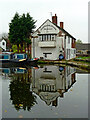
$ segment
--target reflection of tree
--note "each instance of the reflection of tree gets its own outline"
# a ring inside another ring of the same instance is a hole
[[[30,92],[30,83],[26,83],[25,81],[16,80],[12,81],[11,82],[11,83],[9,87],[10,87],[9,91],[10,89],[10,100],[12,100],[12,105],[13,103],[17,111],[18,110],[22,109],[26,110],[27,108],[28,112],[32,107],[33,106],[35,105],[36,101],[36,96],[31,93],[33,92]]]

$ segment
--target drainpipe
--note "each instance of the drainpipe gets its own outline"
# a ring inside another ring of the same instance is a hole
[[[33,38],[33,59],[35,56],[35,38]]]

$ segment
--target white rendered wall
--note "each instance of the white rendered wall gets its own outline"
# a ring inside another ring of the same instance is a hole
[[[6,41],[4,40],[3,39],[0,43],[0,47],[4,49],[6,52]],[[4,41],[4,46],[3,44]]]
[[[44,24],[40,26],[38,30],[36,30],[36,31],[33,35],[34,37],[36,36],[37,38],[33,38],[32,41],[32,58],[35,57],[39,58],[42,57],[44,58],[42,59],[45,59],[55,60],[59,59],[60,51],[62,51],[64,52],[62,52],[63,56],[65,51],[65,59],[66,59],[68,60],[73,58],[76,57],[74,53],[75,48],[71,48],[72,46],[72,38],[70,38],[70,43],[68,43],[68,35],[65,40],[65,35],[66,34],[62,33],[63,36],[61,36],[63,37],[59,36],[60,29],[53,24],[48,20],[46,21],[44,22],[46,23],[42,23]],[[44,41],[44,42],[43,41],[39,43],[39,33],[40,35],[45,34],[43,35],[48,34],[56,34],[56,39],[54,40],[57,40],[52,43],[52,41],[47,42],[49,41]],[[47,54],[47,58],[44,56],[46,55],[42,53],[53,53],[51,54]],[[70,51],[68,55],[67,54],[67,49],[69,49],[69,51]],[[62,49],[62,45],[64,47],[64,51]],[[43,43],[45,42],[45,44],[43,44]],[[51,46],[50,43],[50,42],[51,42]]]
[[[75,55],[74,50],[77,50],[74,48],[72,48],[72,38],[70,38],[70,43],[68,43],[68,35],[66,38],[66,59],[68,60],[76,57],[76,53]],[[70,52],[67,57],[67,49],[69,49]]]
[[[56,47],[51,47],[53,48],[49,47],[43,48],[39,47],[39,43],[38,45],[39,41],[39,39],[37,38],[35,38],[32,40],[32,57],[34,57],[34,53],[35,53],[35,57],[39,58],[42,57],[45,59],[47,59],[54,60],[59,59],[59,55],[61,50],[62,50],[62,38],[58,37],[56,37],[56,42],[55,40],[56,44]],[[47,54],[47,58],[44,56],[46,55],[42,53],[53,53],[51,54]],[[33,41],[34,39],[34,44],[33,46]],[[36,52],[33,52],[33,48],[34,50]],[[47,43],[48,45],[48,42]]]

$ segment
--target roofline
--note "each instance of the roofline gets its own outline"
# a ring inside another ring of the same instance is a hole
[[[63,29],[57,25],[53,23],[48,19],[35,31],[33,34],[37,31],[38,31],[39,28],[48,20],[58,28],[68,35],[69,36],[76,40],[76,38],[75,38],[71,35],[64,29]]]
[[[76,40],[77,39],[70,34],[64,29],[53,23],[53,24],[65,33],[69,36]]]
[[[35,32],[38,31],[39,28],[48,20],[51,22],[48,18],[47,20],[38,27],[34,32],[34,33],[31,34],[34,34]]]

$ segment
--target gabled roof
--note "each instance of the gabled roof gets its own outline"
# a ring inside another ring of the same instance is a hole
[[[53,23],[56,27],[57,27],[68,36],[76,40],[75,38],[64,29]]]
[[[61,31],[62,31],[68,36],[76,40],[76,38],[74,37],[65,30],[59,27]]]
[[[66,35],[71,37],[72,38],[76,40],[73,36],[68,33],[65,29],[63,29],[57,25],[53,23],[48,19],[47,20],[34,32],[38,31],[39,28],[44,24],[45,24],[46,21],[48,21],[55,25],[56,27],[66,34]]]
[[[7,41],[3,39],[0,39],[0,43],[2,40]]]

